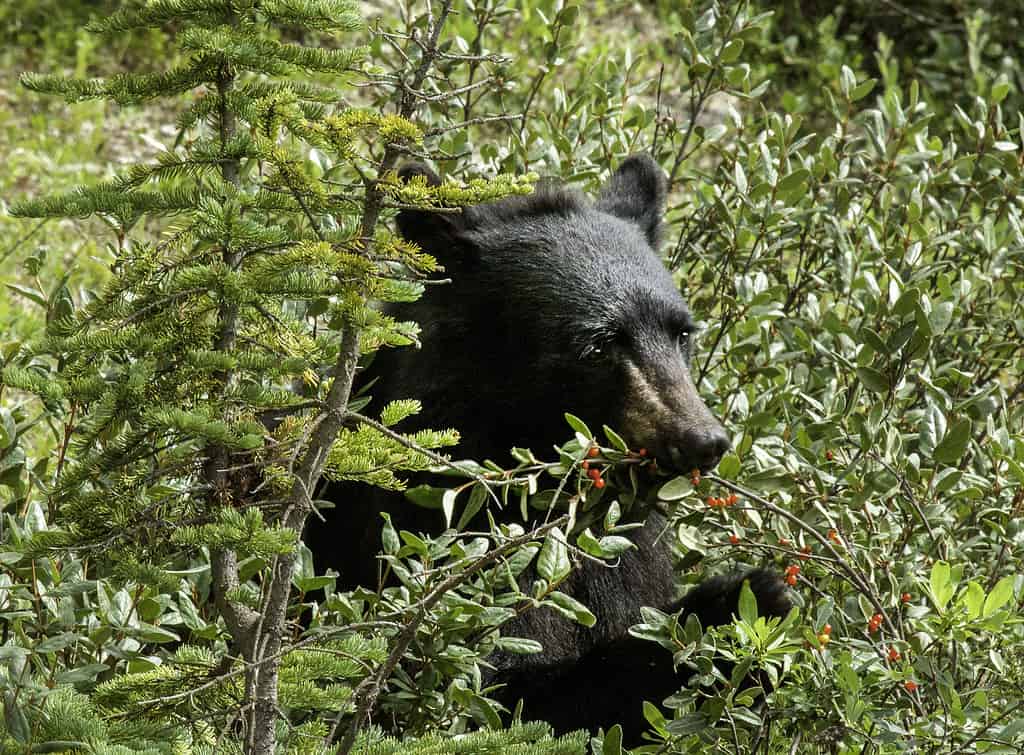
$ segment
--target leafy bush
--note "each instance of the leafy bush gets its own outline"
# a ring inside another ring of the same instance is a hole
[[[19,215],[102,214],[113,229],[108,286],[83,298],[61,280],[24,294],[47,311],[35,340],[4,344],[0,452],[4,513],[0,567],[5,752],[42,747],[103,751],[322,751],[326,739],[369,751],[584,751],[586,736],[552,739],[544,726],[505,729],[478,671],[492,648],[537,650],[499,631],[513,608],[544,604],[583,624],[593,618],[556,589],[580,554],[615,558],[623,509],[655,505],[669,514],[681,557],[680,586],[733,566],[775,564],[792,585],[800,615],[767,623],[746,600],[734,626],[709,630],[648,610],[634,632],[666,647],[665,661],[695,665],[692,685],[645,708],[652,730],[646,752],[1018,752],[1024,744],[1021,603],[1024,341],[1020,91],[999,53],[1016,51],[1013,10],[931,2],[916,12],[941,24],[902,31],[897,44],[872,34],[868,7],[855,3],[806,23],[744,3],[615,8],[647,33],[634,39],[614,13],[548,1],[489,0],[390,13],[360,31],[347,3],[234,3],[176,0],[98,22],[108,31],[148,24],[172,29],[187,52],[172,76],[91,83],[27,76],[33,89],[130,101],[195,89],[183,108],[180,144],[116,180],[17,206]],[[414,339],[414,326],[387,321],[367,300],[413,295],[432,262],[385,231],[388,204],[457,205],[524,189],[524,181],[399,187],[388,175],[403,154],[429,154],[449,176],[469,178],[535,171],[591,187],[626,153],[650,149],[673,180],[667,258],[705,327],[693,371],[734,438],[715,475],[661,479],[611,431],[599,436],[575,421],[555,461],[539,449],[519,454],[517,468],[461,463],[456,493],[417,491],[440,502],[452,522],[498,495],[516,503],[534,494],[559,512],[547,530],[508,527],[429,539],[383,526],[382,546],[401,587],[336,594],[295,541],[320,470],[288,465],[320,443],[331,475],[398,486],[401,472],[443,462],[431,450],[455,439],[438,433],[406,439],[391,429],[414,404],[368,419],[347,394],[357,332],[364,352]],[[527,597],[493,568],[501,556],[523,569],[535,558],[543,589]],[[349,418],[318,440],[302,429],[324,405]],[[339,20],[366,48],[315,45]],[[421,740],[398,744],[364,723],[371,716]],[[597,488],[581,467],[593,443],[606,486]],[[615,729],[589,742],[593,751],[618,752],[621,733]],[[275,18],[311,47],[283,47]],[[273,628],[270,646],[254,643],[251,619]],[[332,109],[338,86],[359,106]],[[272,433],[260,419],[293,410]],[[392,279],[398,261],[409,279]]]

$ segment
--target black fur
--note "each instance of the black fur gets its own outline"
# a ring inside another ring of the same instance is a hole
[[[403,210],[396,221],[402,234],[442,261],[454,283],[432,288],[419,302],[394,308],[394,315],[421,323],[423,351],[397,350],[379,353],[373,366],[375,408],[401,396],[421,398],[425,410],[403,429],[456,427],[463,434],[456,456],[507,462],[510,446],[530,447],[542,456],[569,434],[562,415],[568,410],[598,428],[603,422],[621,431],[635,448],[648,447],[663,468],[712,468],[728,445],[727,436],[698,395],[689,374],[690,313],[653,247],[660,233],[665,184],[661,170],[645,155],[627,159],[604,188],[595,206],[579,193],[547,184],[531,196],[466,208],[459,215]],[[704,625],[727,623],[737,604],[740,575],[707,580],[678,601],[672,554],[660,518],[653,516],[632,536],[635,546],[614,570],[587,562],[560,588],[587,604],[599,621],[588,630],[545,610],[525,612],[508,630],[541,641],[546,650],[534,656],[495,654],[490,682],[506,684],[501,696],[510,707],[525,696],[527,716],[548,719],[561,731],[627,722],[634,736],[642,729],[641,701],[660,701],[680,686],[668,653],[655,644],[632,639],[626,630],[640,620],[640,606],[697,613]],[[440,516],[379,491],[351,486],[328,493],[341,505],[306,534],[319,566],[339,569],[341,587],[376,584],[381,509],[389,511],[397,528],[435,532],[442,527]],[[757,571],[750,578],[763,613],[782,616],[789,606],[779,578]],[[427,167],[415,164],[400,171],[402,176],[424,175],[433,184],[440,179]]]

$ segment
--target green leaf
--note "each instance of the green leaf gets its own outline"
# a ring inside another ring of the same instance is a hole
[[[668,501],[680,500],[690,493],[693,489],[690,478],[682,476],[679,476],[664,484],[658,491],[657,496],[659,500]]]
[[[982,612],[982,618],[987,618],[1007,604],[1013,598],[1013,593],[1014,577],[1009,575],[999,580],[999,581],[988,595],[985,600]]]
[[[981,615],[983,604],[985,600],[985,595],[984,591],[978,583],[972,581],[968,585],[963,597],[963,601],[967,611],[968,618],[972,621]]]
[[[933,452],[933,459],[939,463],[950,464],[958,462],[964,455],[971,437],[972,423],[968,417],[956,422]]]
[[[392,525],[390,515],[381,511],[381,515],[385,520],[385,524],[382,530],[382,545],[385,554],[392,555],[396,554],[401,548],[401,543],[397,533]]]
[[[721,62],[727,64],[734,62],[740,57],[744,46],[743,39],[734,38],[727,43],[722,49],[719,57]]]
[[[615,527],[621,516],[621,508],[619,502],[616,500],[609,505],[604,518],[603,524],[605,531],[610,530]]]
[[[573,430],[591,440],[594,438],[593,434],[583,421],[570,413],[565,413],[564,417]]]
[[[643,701],[643,711],[645,719],[660,735],[667,736],[666,720],[660,709],[656,706],[648,701]]]
[[[46,309],[48,305],[47,300],[44,294],[35,289],[31,289],[17,284],[7,283],[6,285],[9,289]]]
[[[583,604],[562,592],[554,591],[548,597],[551,603],[563,614],[585,627],[592,627],[596,622],[596,618],[590,610]]]
[[[847,65],[842,65],[840,73],[840,91],[846,99],[850,98],[852,92],[856,85],[856,79],[852,70]]]
[[[867,367],[859,367],[856,372],[859,378],[866,388],[871,391],[877,393],[888,393],[890,389],[890,383],[887,377],[881,372],[873,368]]]
[[[606,425],[603,425],[603,431],[611,446],[617,450],[624,452],[627,452],[629,449],[628,445],[620,435]]]
[[[786,195],[804,191],[805,187],[810,175],[808,170],[800,168],[783,177],[779,182],[777,188],[778,193]]]
[[[756,623],[758,615],[756,599],[752,591],[748,580],[744,580],[740,594],[738,610],[739,610],[739,618],[744,622],[752,626]]]
[[[516,637],[508,637],[502,636],[494,643],[498,649],[515,654],[523,655],[539,653],[543,651],[543,645],[539,642],[532,639]]]
[[[14,442],[16,435],[16,424],[12,415],[7,408],[0,407],[0,451],[6,449]]]
[[[537,571],[540,576],[551,584],[555,584],[566,577],[571,569],[565,537],[560,528],[556,527],[547,534],[538,558]]]
[[[931,403],[926,409],[919,430],[918,439],[921,452],[927,455],[932,454],[939,443],[945,435],[946,429],[946,419],[941,407]]]
[[[951,572],[949,564],[943,561],[937,561],[933,566],[930,574],[929,583],[930,592],[933,602],[940,613],[944,610],[954,591],[954,587],[950,581]]]
[[[601,755],[622,755],[623,751],[622,749],[623,733],[621,725],[616,724],[606,733],[602,745]]]
[[[989,102],[993,104],[999,104],[1005,99],[1010,90],[1010,84],[1004,73],[1000,75],[992,87],[989,98]]]
[[[4,720],[6,725],[7,733],[19,743],[25,745],[29,744],[31,737],[31,732],[28,721],[18,702],[13,691],[8,690],[4,694]]]
[[[854,102],[859,100],[866,96],[874,89],[877,79],[873,78],[869,78],[858,84],[850,90],[849,97],[850,101]]]
[[[451,528],[452,521],[456,499],[459,491],[456,489],[446,489],[442,496],[442,509],[446,528]]]
[[[734,453],[727,453],[721,460],[718,465],[716,471],[719,476],[728,479],[733,479],[739,474],[741,467],[741,463],[739,457]]]

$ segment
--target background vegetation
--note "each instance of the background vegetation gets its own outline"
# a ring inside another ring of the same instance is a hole
[[[507,528],[431,541],[384,527],[382,542],[402,589],[337,595],[294,540],[295,523],[245,477],[211,480],[204,460],[253,450],[283,496],[294,476],[279,454],[310,450],[294,424],[267,435],[253,422],[262,410],[327,400],[345,334],[359,330],[364,350],[413,336],[408,326],[372,320],[363,299],[415,295],[416,280],[383,282],[388,266],[359,267],[358,284],[338,284],[329,274],[354,269],[369,237],[415,277],[431,264],[385,234],[394,204],[445,205],[523,190],[523,181],[465,184],[479,177],[550,175],[590,190],[628,153],[650,150],[671,178],[670,231],[663,251],[704,328],[695,367],[704,394],[732,433],[734,451],[704,480],[650,478],[614,435],[567,427],[561,455],[539,448],[512,470],[463,464],[457,497],[440,495],[454,520],[493,495],[555,498],[556,524],[582,552],[614,559],[620,510],[645,503],[667,510],[681,555],[680,586],[735,566],[772,564],[790,580],[800,615],[779,627],[746,613],[734,626],[704,633],[652,611],[635,630],[703,671],[668,701],[651,700],[648,752],[1019,752],[1024,744],[1024,638],[1021,630],[1024,371],[1021,50],[1017,4],[993,2],[850,3],[466,1],[455,5],[393,2],[354,7],[345,29],[323,28],[296,3],[269,3],[260,38],[322,49],[320,63],[244,69],[283,88],[236,102],[241,131],[279,139],[228,146],[214,121],[180,119],[213,91],[199,86],[138,106],[113,88],[89,93],[47,78],[16,83],[22,71],[89,76],[160,72],[188,62],[189,1],[150,4],[169,13],[141,30],[94,35],[82,25],[138,3],[41,1],[0,8],[0,151],[4,156],[0,225],[0,364],[0,680],[4,752],[513,751],[618,752],[618,731],[553,740],[542,725],[512,726],[481,685],[479,666],[496,645],[526,653],[537,649],[496,632],[512,606],[535,600],[586,624],[589,612],[556,590],[576,554],[553,532]],[[342,428],[328,473],[359,478],[384,457],[396,473],[438,461],[424,449],[453,439],[423,435],[413,451],[383,429],[415,406]],[[295,268],[262,269],[254,253],[240,289],[224,274],[199,228],[239,242],[244,254],[279,243]],[[388,193],[386,175],[402,155],[427,155],[453,181],[443,193]],[[233,304],[253,341],[289,360],[225,362],[210,329]],[[203,292],[186,299],[194,328],[172,333],[166,278],[146,277],[155,269],[183,276],[182,291],[206,274]],[[246,649],[246,610],[265,615],[277,583],[280,650]],[[543,588],[523,597],[494,573],[499,555],[520,567],[536,557]],[[723,657],[763,669],[771,689],[730,686],[711,661]],[[160,365],[152,337],[171,338],[183,372],[149,383],[146,365]],[[117,201],[103,191],[38,200],[83,185],[157,194],[176,202]],[[219,215],[232,199],[266,211],[261,227],[239,227]],[[258,669],[276,668],[271,716],[259,714]],[[607,486],[595,488],[580,466],[593,440]],[[210,153],[235,160],[238,175],[196,167]],[[149,332],[115,340],[125,320],[153,323]],[[210,585],[229,573],[237,582],[218,605]],[[359,116],[340,137],[325,118]],[[29,89],[90,97],[73,105]]]

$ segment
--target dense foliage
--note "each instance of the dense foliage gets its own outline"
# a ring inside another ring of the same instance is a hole
[[[846,4],[678,3],[575,5],[547,0],[384,5],[368,19],[343,0],[166,0],[126,4],[89,27],[128,51],[129,71],[101,58],[102,80],[78,76],[26,74],[29,90],[130,105],[162,98],[150,117],[174,121],[161,152],[84,187],[49,195],[45,183],[11,209],[50,224],[2,218],[12,240],[0,250],[9,295],[0,360],[0,674],[4,752],[517,752],[619,752],[619,731],[554,739],[543,725],[512,726],[481,685],[480,666],[493,648],[536,653],[535,643],[499,635],[513,610],[554,610],[586,625],[593,615],[557,588],[580,557],[612,559],[626,546],[619,516],[629,507],[656,506],[670,514],[683,586],[737,565],[773,565],[788,578],[799,613],[767,623],[746,600],[735,625],[708,631],[651,610],[634,631],[702,672],[670,699],[646,706],[652,752],[1019,752],[1024,744],[1024,638],[1021,624],[1024,487],[1024,244],[1020,199],[1024,152],[1016,8],[995,3]],[[595,433],[573,418],[561,450],[517,451],[515,468],[465,462],[452,469],[435,450],[456,442],[453,431],[400,435],[415,395],[373,418],[359,414],[366,398],[349,393],[359,358],[416,341],[415,324],[393,322],[371,303],[417,296],[434,273],[432,260],[388,231],[396,206],[451,207],[526,190],[535,172],[590,188],[627,154],[644,149],[659,159],[672,183],[666,256],[704,329],[692,372],[734,441],[714,475],[665,479],[610,429]],[[536,532],[508,526],[431,538],[382,526],[382,548],[400,586],[339,595],[297,541],[322,475],[400,487],[403,471],[435,465],[452,473],[452,490],[410,492],[457,527],[493,501],[552,506],[551,522]],[[430,157],[450,179],[440,188],[398,183],[392,169],[407,156]],[[87,246],[50,218],[89,217]],[[539,579],[528,596],[508,577],[534,561]],[[130,51],[159,37],[169,53],[162,63]],[[101,129],[125,115],[114,107],[92,111]],[[734,661],[730,680],[713,662]],[[737,683],[754,668],[760,683]]]

